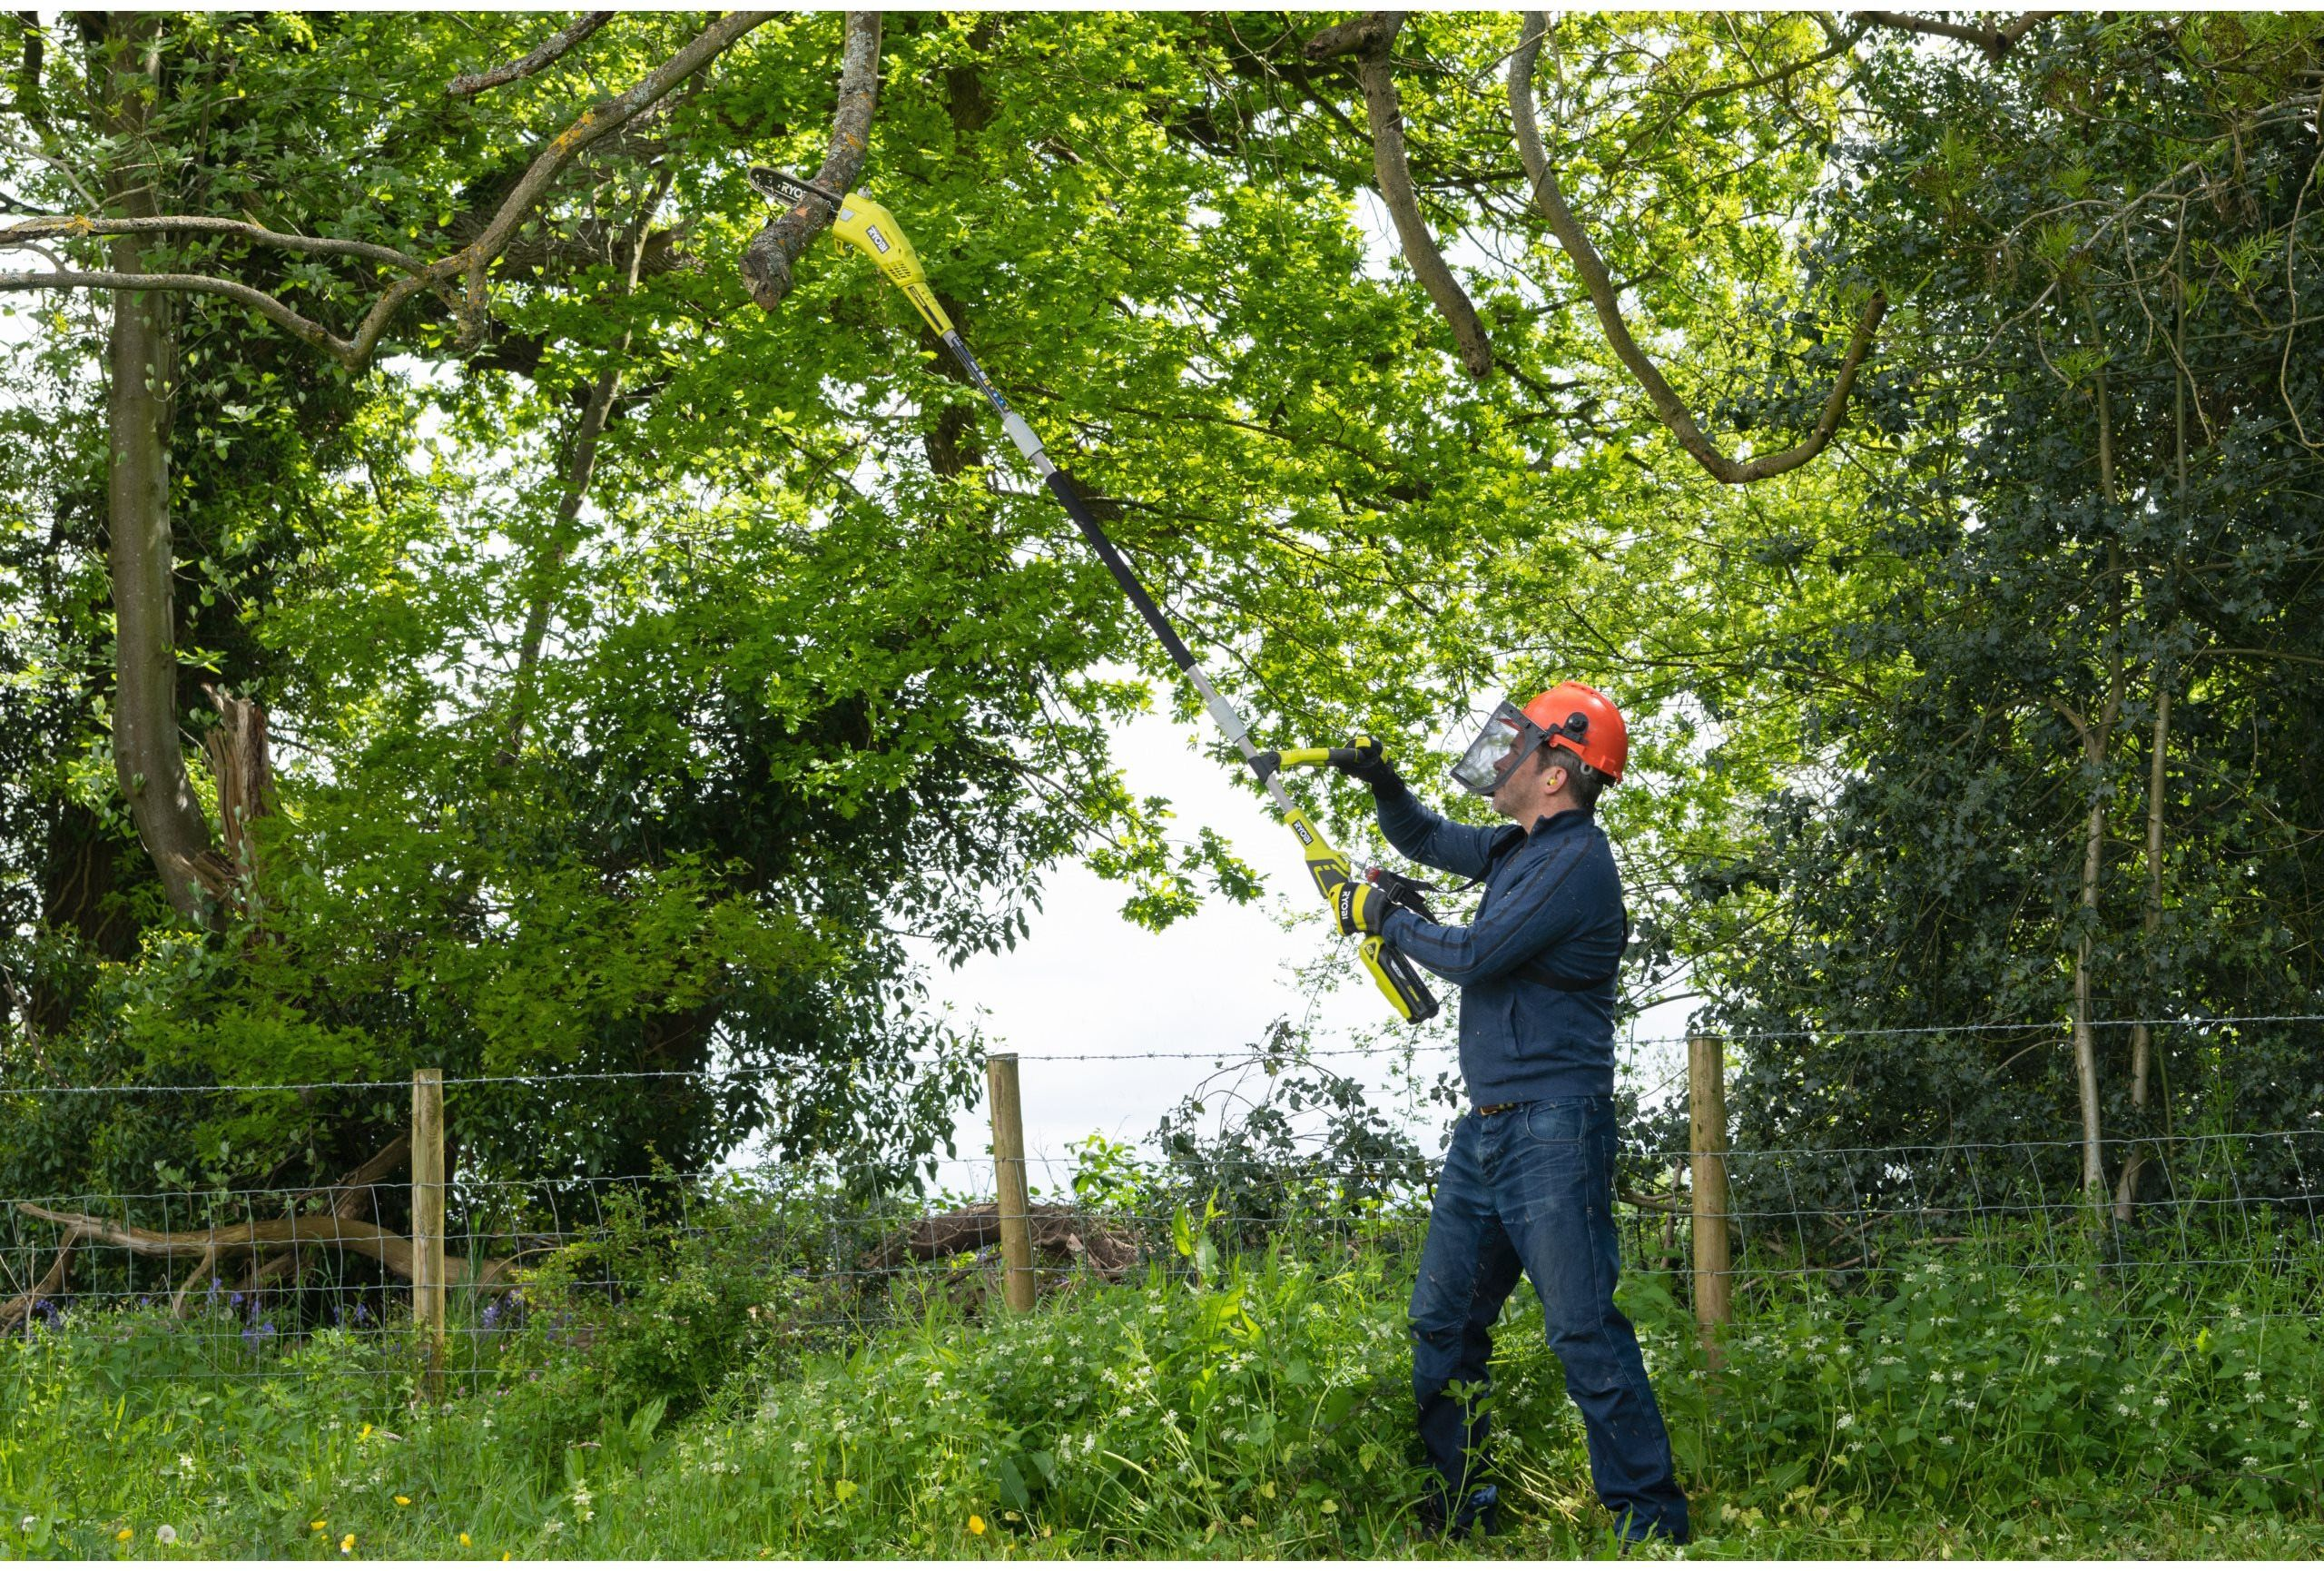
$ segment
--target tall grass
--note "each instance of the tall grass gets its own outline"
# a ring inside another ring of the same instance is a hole
[[[1400,1556],[1473,1552],[1415,1539],[1408,1508],[1418,1493],[1403,1317],[1410,1265],[1384,1233],[1226,1253],[1199,1246],[1119,1287],[1082,1280],[1025,1317],[986,1319],[956,1307],[942,1266],[893,1281],[858,1336],[799,1335],[802,1282],[676,1245],[620,1303],[582,1290],[609,1262],[536,1281],[533,1311],[453,1339],[470,1351],[440,1409],[417,1404],[410,1347],[395,1337],[339,1331],[246,1340],[231,1319],[188,1329],[149,1310],[81,1317],[0,1345],[0,1551],[15,1554],[313,1556]],[[2143,1263],[2062,1255],[2018,1230],[1890,1260],[1896,1270],[1855,1279],[1773,1278],[1751,1290],[1714,1375],[1665,1279],[1633,1275],[1623,1287],[1678,1446],[1704,1554],[2312,1554],[2324,1547],[2315,1426],[2324,1398],[2324,1351],[2312,1319],[2324,1260],[2306,1238],[2270,1234]],[[1564,1556],[1606,1549],[1609,1523],[1590,1497],[1581,1434],[1528,1297],[1503,1319],[1491,1401],[1512,1530],[1486,1553]]]

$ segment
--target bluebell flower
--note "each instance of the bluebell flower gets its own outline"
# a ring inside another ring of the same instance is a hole
[[[480,1317],[480,1325],[486,1329],[491,1329],[496,1325],[500,1314],[500,1306],[497,1301],[487,1305]]]

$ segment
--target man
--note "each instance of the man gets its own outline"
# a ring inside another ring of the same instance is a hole
[[[1627,756],[1626,724],[1613,704],[1591,687],[1568,681],[1520,707],[1502,702],[1452,774],[1512,824],[1494,829],[1456,824],[1423,806],[1368,741],[1345,770],[1371,786],[1384,836],[1410,859],[1484,884],[1475,922],[1465,927],[1431,924],[1362,883],[1341,884],[1334,894],[1343,932],[1379,934],[1411,959],[1462,987],[1459,1058],[1472,1109],[1460,1120],[1443,1164],[1410,1311],[1420,1435],[1441,1481],[1423,1507],[1433,1529],[1492,1531],[1498,1491],[1476,1479],[1487,1420],[1471,1405],[1485,1385],[1492,1322],[1522,1273],[1541,1299],[1550,1341],[1584,1424],[1595,1488],[1628,1541],[1689,1538],[1688,1506],[1631,1326],[1612,1302],[1619,1255],[1611,1210],[1615,1146],[1612,1043],[1617,977],[1628,932],[1619,874],[1592,810],[1603,786],[1620,779]]]

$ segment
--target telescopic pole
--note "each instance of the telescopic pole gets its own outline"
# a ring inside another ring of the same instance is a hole
[[[1253,770],[1282,819],[1300,841],[1306,867],[1327,904],[1336,884],[1355,876],[1346,857],[1331,845],[1278,780],[1279,754],[1256,748],[1240,715],[1218,691],[1170,622],[1114,546],[1064,470],[1052,461],[1037,434],[995,388],[931,290],[915,252],[891,212],[859,193],[842,195],[773,170],[753,167],[748,176],[761,193],[787,204],[813,200],[833,212],[833,234],[842,243],[861,251],[902,291],[997,414],[1014,446],[1043,481],[1199,696],[1212,718]],[[1399,1015],[1410,1023],[1426,1021],[1437,1012],[1437,1002],[1412,962],[1376,934],[1359,944],[1359,956]]]

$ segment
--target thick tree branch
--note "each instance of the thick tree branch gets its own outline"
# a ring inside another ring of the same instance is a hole
[[[1302,53],[1308,60],[1318,63],[1350,55],[1359,56],[1386,50],[1400,29],[1405,15],[1403,12],[1379,11],[1367,13],[1320,31],[1303,46]]]
[[[0,291],[53,289],[131,290],[165,293],[208,293],[231,299],[262,315],[303,341],[329,352],[353,370],[359,363],[355,357],[355,346],[265,291],[229,280],[197,274],[129,272],[81,270],[53,270],[0,273]]]
[[[1537,206],[1573,264],[1615,353],[1647,394],[1656,412],[1688,453],[1722,484],[1744,484],[1787,472],[1815,459],[1837,431],[1857,374],[1886,310],[1886,292],[1875,290],[1855,330],[1817,423],[1807,438],[1788,449],[1738,462],[1718,450],[1656,365],[1640,347],[1622,317],[1618,291],[1603,260],[1567,205],[1541,142],[1531,87],[1532,71],[1547,28],[1544,13],[1528,12],[1521,44],[1509,63],[1508,90],[1513,126]]]
[[[769,12],[735,12],[723,17],[625,93],[591,107],[556,138],[535,160],[475,242],[429,269],[438,278],[467,272],[470,330],[480,330],[485,304],[485,272],[571,160],[586,147],[622,128],[772,15]],[[414,279],[391,286],[357,333],[356,345],[367,358],[394,311],[435,279]]]
[[[411,273],[424,271],[426,262],[394,248],[361,242],[283,232],[242,221],[197,216],[168,216],[93,219],[78,215],[35,220],[0,227],[0,249],[35,241],[139,233],[192,232],[236,238],[306,253],[347,256],[375,262]]]
[[[862,173],[877,99],[881,18],[878,12],[851,12],[846,15],[836,107],[825,156],[812,183],[830,192],[844,193],[853,189]],[[745,285],[762,310],[774,310],[793,288],[793,268],[813,240],[829,227],[833,214],[822,203],[811,201],[797,204],[771,220],[749,241],[740,265]]]
[[[592,106],[548,143],[524,173],[476,237],[455,252],[417,267],[388,286],[366,313],[351,337],[342,338],[278,298],[244,284],[205,275],[62,270],[42,272],[0,273],[0,291],[55,288],[130,289],[163,293],[212,293],[233,300],[267,317],[295,337],[329,353],[349,371],[368,366],[394,317],[414,296],[466,277],[468,331],[471,339],[480,331],[485,310],[487,273],[565,168],[584,150],[629,124],[773,14],[739,11],[722,17],[627,91]],[[279,245],[286,238],[253,224],[242,237]],[[139,214],[148,224],[178,222],[154,214]],[[334,248],[357,243],[332,241]]]
[[[468,100],[498,86],[530,76],[556,61],[607,23],[616,15],[612,11],[588,12],[521,58],[486,71],[458,77],[444,89],[448,97]]]
[[[1352,53],[1357,58],[1356,74],[1365,99],[1377,184],[1393,222],[1407,262],[1451,329],[1467,374],[1479,382],[1488,380],[1495,364],[1489,338],[1472,302],[1443,257],[1419,205],[1403,137],[1403,119],[1389,50],[1404,19],[1402,12],[1375,12],[1324,30],[1310,40],[1302,53],[1319,62]]]
[[[2037,24],[2060,13],[2053,11],[2031,11],[1994,25],[1954,23],[1937,17],[1887,11],[1856,11],[1847,15],[1877,25],[1925,35],[1945,37],[1973,44],[1983,49],[1990,60],[1998,61]]]

